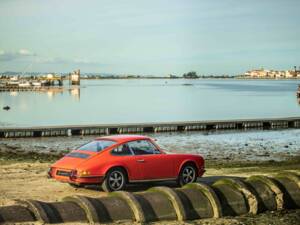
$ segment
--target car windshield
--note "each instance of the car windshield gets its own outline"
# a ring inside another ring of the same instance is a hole
[[[87,151],[99,152],[116,143],[116,142],[108,140],[96,140],[92,141],[88,143],[83,145],[76,150]]]

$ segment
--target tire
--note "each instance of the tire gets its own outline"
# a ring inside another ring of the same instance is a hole
[[[102,185],[102,189],[106,192],[110,192],[123,190],[125,187],[127,182],[127,178],[126,174],[124,170],[120,168],[114,168],[110,170],[109,171],[105,177],[103,182]]]
[[[192,183],[196,181],[198,176],[197,175],[197,171],[195,166],[191,164],[187,164],[183,166],[179,174],[177,182],[179,186],[184,186],[185,184]]]

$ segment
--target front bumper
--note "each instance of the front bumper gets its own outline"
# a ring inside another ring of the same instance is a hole
[[[198,177],[202,177],[203,175],[206,171],[204,167],[200,167],[202,168],[199,168],[198,173]]]

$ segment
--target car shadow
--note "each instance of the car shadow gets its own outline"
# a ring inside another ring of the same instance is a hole
[[[180,187],[177,183],[176,181],[161,181],[159,182],[155,182],[137,183],[133,183],[127,184],[127,185],[124,191],[133,192],[142,192],[147,190],[153,187],[164,186],[172,188],[178,188]],[[216,181],[220,179],[227,178],[242,179],[242,180],[246,178],[244,177],[230,176],[206,176],[204,177],[198,178],[197,181],[199,183],[204,183],[210,185],[214,183]],[[90,186],[85,186],[86,189],[98,191],[102,191],[100,185],[88,185]]]

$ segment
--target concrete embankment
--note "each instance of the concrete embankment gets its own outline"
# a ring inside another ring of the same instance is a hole
[[[19,201],[20,204],[0,207],[0,222],[4,223],[27,222],[31,222],[38,221],[44,223],[62,223],[66,222],[73,223],[79,222],[92,223],[106,223],[120,221],[144,222],[174,220],[182,221],[209,218],[217,218],[225,216],[237,216],[247,214],[257,214],[266,211],[272,211],[286,209],[295,209],[300,208],[300,178],[297,174],[284,172],[273,177],[259,176],[252,176],[246,179],[230,178],[219,179],[211,185],[200,183],[189,184],[181,188],[154,187],[144,192],[131,193],[129,192],[115,192],[105,197],[98,198],[94,198],[82,196],[75,196],[65,197],[62,201],[56,202],[45,202],[34,200]]]

